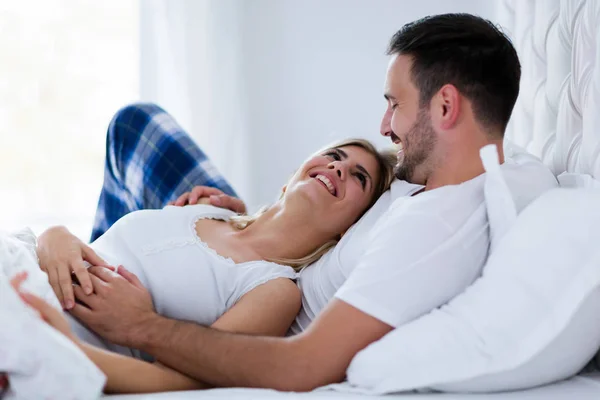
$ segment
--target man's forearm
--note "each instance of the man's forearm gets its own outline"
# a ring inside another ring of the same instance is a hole
[[[293,339],[250,336],[227,333],[186,322],[173,320],[158,316],[148,323],[133,340],[132,345],[153,355],[161,362],[194,378],[218,386],[259,387],[299,391],[310,390],[322,383],[312,379],[306,355],[300,354]]]

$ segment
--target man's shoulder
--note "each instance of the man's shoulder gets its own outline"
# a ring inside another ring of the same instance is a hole
[[[409,183],[405,181],[398,180],[394,180],[391,185],[390,189],[383,193],[377,201],[365,214],[361,219],[354,224],[351,228],[343,237],[341,241],[342,244],[356,237],[360,239],[372,229],[376,224],[380,222],[389,211],[394,202],[399,201],[409,197],[423,188],[423,186]]]
[[[413,196],[407,196],[395,199],[390,205],[387,212],[387,217],[392,217],[405,218],[411,215],[422,215],[443,217],[449,213],[457,214],[469,214],[484,202],[483,187],[485,180],[483,176],[479,176],[461,184],[444,186],[432,190],[424,191]]]

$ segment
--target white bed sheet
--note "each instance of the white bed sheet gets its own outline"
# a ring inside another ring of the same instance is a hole
[[[600,399],[600,373],[582,375],[551,385],[524,391],[489,394],[475,394],[471,395],[463,394],[425,393],[418,394],[414,393],[399,394],[383,396],[369,396],[328,391],[321,391],[306,393],[292,393],[261,389],[217,389],[189,392],[172,392],[148,395],[118,395],[104,396],[103,399],[118,400],[182,400],[215,399],[247,400],[254,399],[285,399],[328,400],[354,399],[419,400],[456,400],[460,399],[477,400],[505,399],[512,400],[548,400],[571,399],[583,400],[592,399],[596,400]]]

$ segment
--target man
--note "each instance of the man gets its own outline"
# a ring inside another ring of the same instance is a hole
[[[79,296],[78,301],[91,306],[76,305],[71,312],[99,334],[113,342],[145,351],[161,362],[201,381],[218,386],[264,387],[285,390],[304,391],[343,380],[348,366],[355,354],[396,327],[407,323],[444,304],[465,289],[479,274],[488,253],[489,235],[483,188],[485,177],[479,151],[484,145],[495,145],[503,162],[503,135],[519,91],[520,67],[515,50],[507,38],[488,21],[467,14],[449,14],[426,18],[406,25],[391,39],[388,51],[390,57],[384,92],[388,107],[382,119],[381,134],[390,138],[398,147],[397,181],[367,214],[343,237],[338,246],[316,263],[303,271],[298,282],[303,294],[303,307],[291,330],[293,336],[277,338],[231,334],[186,322],[167,319],[155,314],[144,288],[131,273],[121,269],[122,278],[102,269],[93,270],[104,283],[102,294]],[[539,164],[507,162],[502,168],[519,210],[556,182],[550,172]],[[180,200],[195,202],[202,189]],[[223,203],[232,198],[216,197]]]

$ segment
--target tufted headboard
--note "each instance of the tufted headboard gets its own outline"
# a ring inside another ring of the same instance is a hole
[[[499,0],[499,22],[510,37],[518,51],[522,66],[522,75],[520,93],[506,135],[508,139],[539,157],[558,175],[564,172],[589,174],[600,181],[600,0]]]

